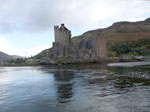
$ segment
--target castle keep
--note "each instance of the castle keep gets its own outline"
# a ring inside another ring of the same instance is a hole
[[[71,31],[67,29],[64,25],[65,24],[61,24],[61,25],[60,29],[59,26],[54,26],[55,40],[56,45],[57,43],[63,45],[69,45],[70,44],[71,36]]]
[[[80,59],[85,60],[83,59],[88,60],[94,60],[96,56],[96,38],[95,40],[93,36],[93,39],[90,41],[84,39],[84,38],[78,43],[74,42],[71,38],[71,31],[67,29],[64,25],[65,24],[61,24],[60,28],[59,26],[54,26],[55,42],[54,41],[52,49],[53,51],[52,55],[53,59],[64,58],[68,57],[72,59]]]

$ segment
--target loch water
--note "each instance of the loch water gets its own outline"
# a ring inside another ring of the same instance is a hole
[[[150,66],[128,67],[109,67],[105,65],[69,65],[65,66],[49,66],[15,67],[0,67],[0,112],[150,112]]]

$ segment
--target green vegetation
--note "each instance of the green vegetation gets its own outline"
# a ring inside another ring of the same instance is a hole
[[[27,63],[26,60],[28,59],[17,58],[19,59],[14,59],[8,60],[8,63],[13,64],[26,64]]]
[[[109,57],[124,56],[133,56],[131,55],[138,56],[150,56],[150,38],[148,39],[133,40],[118,42],[113,42],[108,44],[108,50],[107,54]]]
[[[35,59],[28,58],[24,59],[22,58],[18,58],[16,59],[12,59],[7,61],[7,64],[20,65],[32,65],[40,63],[39,62],[39,60]]]
[[[43,51],[31,58],[34,59],[46,59],[46,56],[47,58],[49,51],[50,53],[49,49],[47,49]]]

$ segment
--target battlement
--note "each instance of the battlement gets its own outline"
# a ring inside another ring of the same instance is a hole
[[[61,24],[60,28],[57,24],[57,26],[54,26],[54,30],[57,31],[71,31],[67,29],[64,24]]]
[[[54,26],[54,29],[59,29],[59,26]]]

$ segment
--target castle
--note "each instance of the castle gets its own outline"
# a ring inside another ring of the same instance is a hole
[[[97,54],[96,55],[96,50],[95,50],[97,46],[96,45],[96,37],[95,40],[93,36],[93,39],[90,41],[84,39],[84,38],[79,42],[81,43],[77,44],[72,40],[71,35],[71,31],[67,29],[64,25],[65,24],[61,24],[60,28],[59,26],[54,26],[55,42],[53,42],[53,51],[52,55],[53,59],[55,59],[69,57],[73,59],[81,59],[90,60],[88,59],[94,60],[96,58]]]
[[[108,53],[107,48],[110,43],[114,43],[124,41],[133,40],[137,40],[145,38],[150,38],[150,27],[149,29],[150,23],[150,18],[149,18],[144,21],[134,22],[119,22],[115,23],[111,26],[107,28],[103,29],[99,29],[86,32],[84,34],[72,38],[71,35],[71,31],[67,29],[64,25],[65,24],[61,24],[61,26],[54,26],[55,40],[55,42],[53,42],[53,46],[50,50],[50,58],[54,60],[65,59],[71,59],[71,61],[78,61],[79,59],[79,62],[92,62],[96,61],[107,60],[108,59],[107,54]]]

